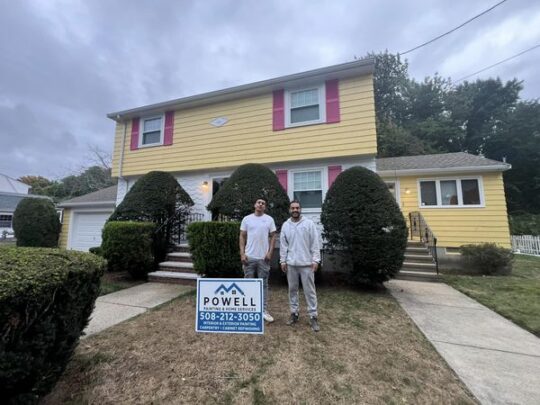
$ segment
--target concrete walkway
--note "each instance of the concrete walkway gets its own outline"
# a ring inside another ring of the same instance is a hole
[[[392,294],[440,354],[482,404],[540,404],[540,339],[444,283],[435,283],[399,280],[392,280],[386,284]]]
[[[85,330],[86,337],[96,333],[145,312],[149,309],[158,306],[194,289],[194,287],[181,285],[157,283],[150,282],[102,296],[97,299],[94,311],[91,316],[91,320]]]

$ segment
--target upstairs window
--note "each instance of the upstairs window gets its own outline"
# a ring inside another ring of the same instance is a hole
[[[140,141],[140,147],[147,146],[163,145],[163,116],[155,116],[155,117],[141,118]]]
[[[320,209],[322,205],[322,171],[319,170],[311,171],[293,172],[293,199],[300,201],[302,208],[309,209]]]
[[[0,214],[0,228],[12,228],[12,215],[10,214]]]
[[[324,86],[316,86],[316,87],[287,91],[285,95],[286,126],[290,127],[325,122],[326,120],[325,95],[325,90]]]
[[[470,179],[451,179],[429,180],[423,180],[419,181],[420,199],[420,207],[456,207],[483,206],[483,200],[480,187],[480,181],[477,177]]]

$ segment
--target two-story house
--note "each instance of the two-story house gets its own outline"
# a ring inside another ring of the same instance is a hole
[[[261,163],[273,170],[290,198],[301,200],[304,213],[318,222],[326,192],[340,172],[352,166],[361,165],[379,173],[389,186],[406,216],[413,211],[421,212],[438,238],[440,253],[451,255],[456,248],[465,243],[494,242],[506,247],[510,246],[502,173],[509,165],[464,153],[377,159],[377,145],[373,81],[374,59],[365,59],[337,65],[108,114],[116,123],[113,159],[113,176],[119,178],[115,204],[121,202],[129,188],[144,174],[155,169],[172,173],[195,202],[194,210],[210,221],[211,213],[205,209],[222,182],[240,165],[247,163]],[[63,246],[70,248],[70,225],[78,215],[77,210],[65,209]]]

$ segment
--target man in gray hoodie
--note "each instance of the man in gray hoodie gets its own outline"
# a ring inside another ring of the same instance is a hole
[[[287,275],[289,290],[290,317],[287,324],[291,326],[298,322],[299,316],[299,302],[298,297],[299,279],[301,279],[310,318],[310,324],[313,331],[317,332],[321,329],[318,324],[317,299],[314,278],[314,274],[318,267],[320,260],[319,237],[317,229],[312,220],[302,217],[300,203],[295,200],[290,203],[289,209],[291,216],[282,226],[280,237],[280,260],[281,268]]]

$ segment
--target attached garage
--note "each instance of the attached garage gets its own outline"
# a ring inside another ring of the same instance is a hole
[[[60,238],[60,247],[70,249],[81,251],[87,251],[92,247],[96,247],[101,245],[101,240],[102,230],[107,220],[114,211],[116,201],[117,185],[66,201],[57,206],[63,209],[63,215],[62,232]]]

